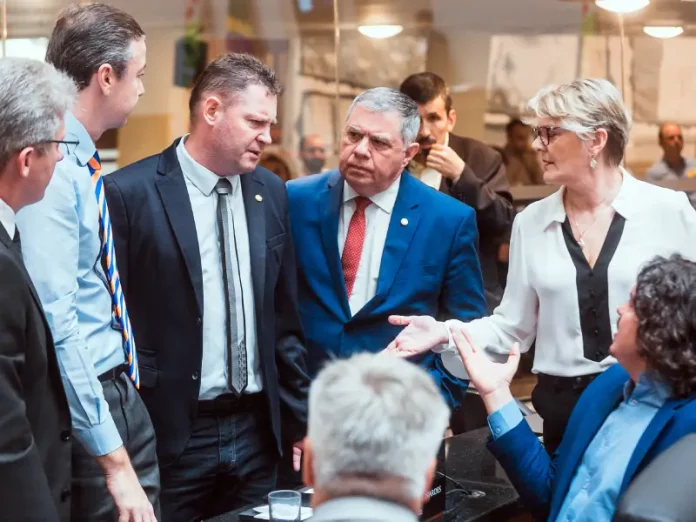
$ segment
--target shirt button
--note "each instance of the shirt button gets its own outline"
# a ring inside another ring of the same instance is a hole
[[[60,498],[61,502],[64,502],[68,500],[71,494],[71,492],[69,488],[65,488],[61,493]]]
[[[634,399],[630,401],[630,403],[632,406],[636,406],[638,403],[636,402],[638,401]]]
[[[599,330],[597,329],[595,329],[593,333],[594,333],[595,336],[598,336],[599,334]]]
[[[594,316],[597,317],[598,314],[596,309],[594,307],[591,311]]]
[[[596,353],[596,358],[599,360],[604,358],[604,354],[602,352],[598,351]]]
[[[70,430],[65,430],[61,432],[60,436],[61,440],[65,442],[70,441],[71,437],[71,433]]]
[[[201,374],[197,371],[194,371],[192,375],[192,379],[194,380],[198,380],[200,375]]]
[[[202,323],[202,319],[203,318],[199,317],[197,319],[197,324],[199,327]]]
[[[498,436],[501,432],[502,431],[501,428],[499,428],[499,427],[495,429],[496,434],[498,434]]]

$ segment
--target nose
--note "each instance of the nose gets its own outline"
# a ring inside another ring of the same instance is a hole
[[[540,137],[536,137],[533,141],[532,143],[532,147],[535,151],[539,152],[543,152],[546,148],[542,142]]]
[[[272,140],[270,132],[270,127],[266,127],[264,131],[258,136],[258,141],[259,141],[264,144],[269,145],[272,143]]]
[[[358,142],[355,148],[353,152],[361,156],[369,156],[369,152],[368,139],[367,137],[363,137],[359,143]]]

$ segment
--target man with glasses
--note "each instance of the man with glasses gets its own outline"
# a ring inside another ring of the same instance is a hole
[[[56,164],[63,157],[59,147],[64,135],[64,115],[73,102],[76,90],[71,80],[48,64],[28,59],[2,58],[0,62],[0,200],[0,339],[0,501],[3,520],[69,521],[70,507],[67,495],[70,485],[70,413],[61,381],[52,338],[33,286],[22,260],[20,237],[15,224],[15,212],[41,199]]]
[[[355,99],[347,115],[340,144],[339,169],[289,182],[290,221],[297,251],[300,310],[307,340],[308,362],[311,375],[315,375],[330,358],[349,356],[357,352],[381,352],[401,329],[388,323],[388,316],[408,312],[421,314],[428,312],[438,317],[479,318],[486,310],[481,273],[476,252],[477,237],[476,218],[472,209],[445,195],[430,189],[403,170],[418,151],[416,140],[420,124],[417,104],[407,96],[390,88],[376,88],[364,92]],[[444,371],[440,356],[432,353],[412,359],[430,374],[451,407],[460,401],[467,384]]]
[[[73,79],[79,88],[76,102],[65,118],[65,157],[57,164],[43,200],[19,213],[17,223],[22,234],[24,259],[44,308],[53,337],[72,417],[73,433],[78,441],[73,446],[72,465],[73,481],[71,495],[73,521],[116,520],[153,522],[158,508],[159,479],[154,432],[149,415],[136,390],[140,375],[136,345],[132,332],[127,306],[123,298],[111,231],[110,217],[103,192],[102,171],[95,143],[106,130],[122,126],[144,91],[142,82],[145,66],[145,36],[137,22],[128,14],[104,4],[69,7],[59,17],[49,42],[46,59]]]
[[[303,175],[310,175],[322,173],[326,160],[326,148],[322,137],[316,134],[303,136],[300,140],[300,158],[302,162],[303,170]]]

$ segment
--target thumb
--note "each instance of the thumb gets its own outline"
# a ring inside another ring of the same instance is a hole
[[[389,316],[388,320],[390,324],[400,326],[406,326],[410,324],[411,322],[411,318],[407,316],[391,315],[393,316]]]

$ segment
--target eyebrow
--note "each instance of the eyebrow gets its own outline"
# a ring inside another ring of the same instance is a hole
[[[385,140],[391,143],[392,140],[389,134],[384,133],[372,134],[368,133],[361,129],[350,124],[346,129],[357,132],[361,134],[366,134],[373,138],[378,139]]]
[[[271,118],[258,114],[251,113],[246,115],[247,118],[261,121],[265,123],[269,123],[272,125],[276,125],[279,121],[275,118]]]

